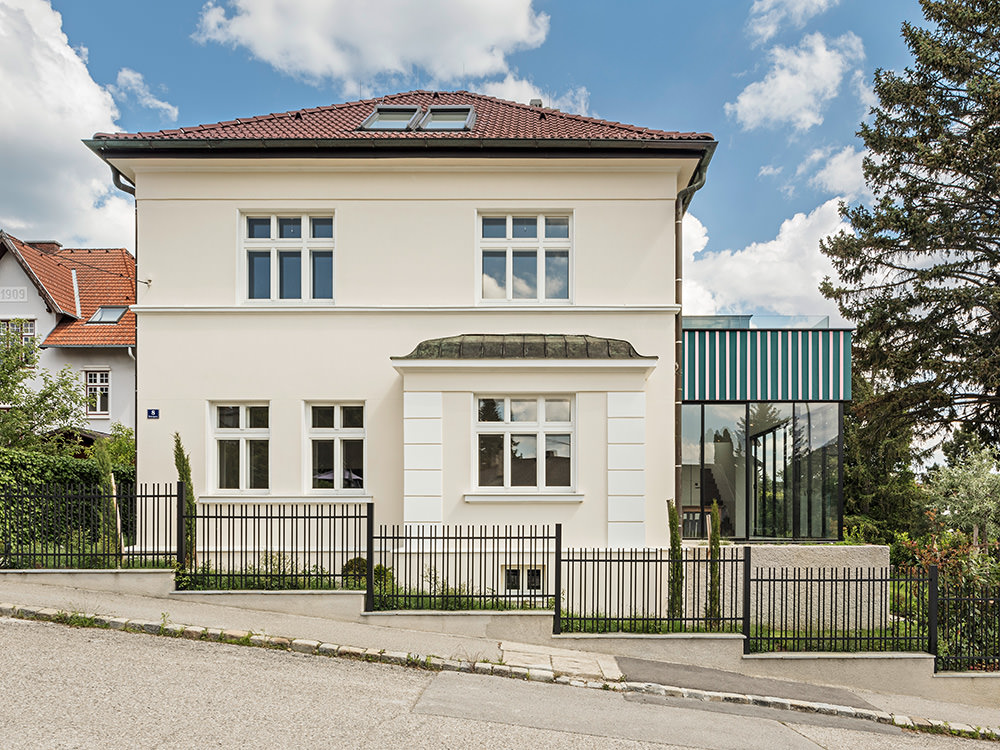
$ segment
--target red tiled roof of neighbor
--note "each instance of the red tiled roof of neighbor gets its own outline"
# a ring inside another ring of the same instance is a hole
[[[277,140],[317,139],[334,140],[490,140],[661,141],[713,141],[713,135],[706,133],[686,133],[657,130],[561,112],[555,109],[526,105],[466,91],[446,92],[412,91],[378,98],[170,130],[134,133],[96,133],[94,139],[158,141],[248,140],[258,139]],[[429,106],[473,106],[476,114],[475,125],[469,131],[373,131],[360,129],[362,122],[380,105],[416,105],[425,110]]]
[[[80,299],[81,319],[65,319],[58,324],[44,341],[42,346],[85,347],[119,347],[136,346],[135,314],[128,309],[117,323],[87,323],[100,306],[129,306],[135,303],[135,259],[126,249],[63,249],[58,253],[70,268],[76,268]]]
[[[116,324],[87,323],[100,306],[129,306],[135,303],[135,259],[125,248],[92,249],[60,247],[54,243],[29,244],[5,233],[0,233],[0,240],[6,239],[20,256],[37,282],[58,308],[54,311],[63,316],[41,346],[120,347],[135,346],[135,315],[129,309]],[[76,319],[76,299],[73,287],[72,273],[75,269],[80,300],[80,318]]]

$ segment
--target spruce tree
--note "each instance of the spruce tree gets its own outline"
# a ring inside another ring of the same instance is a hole
[[[865,406],[865,418],[899,430],[912,425],[920,438],[940,434],[957,422],[991,444],[1000,440],[1000,8],[996,0],[920,0],[927,25],[902,24],[902,35],[914,59],[902,72],[877,70],[873,86],[879,101],[858,133],[868,150],[863,171],[873,197],[872,204],[841,208],[853,229],[825,240],[820,248],[831,259],[839,279],[825,281],[821,289],[856,326],[855,368],[872,382],[874,392]]]

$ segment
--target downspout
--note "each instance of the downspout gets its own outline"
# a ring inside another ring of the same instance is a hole
[[[683,323],[680,309],[683,301],[683,261],[682,220],[694,193],[705,185],[707,177],[707,169],[717,147],[717,142],[711,142],[707,147],[687,187],[678,191],[675,201],[675,303],[679,308],[675,318],[675,349],[674,358],[675,376],[674,445],[675,453],[674,502],[679,516],[682,516],[681,486],[682,478],[682,442],[681,438],[683,393]]]

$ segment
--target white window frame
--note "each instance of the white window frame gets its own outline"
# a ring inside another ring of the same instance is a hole
[[[571,305],[574,297],[574,215],[572,211],[554,210],[536,210],[512,211],[478,211],[476,217],[476,299],[478,304],[507,306],[516,305]],[[532,298],[514,298],[513,293],[513,254],[517,251],[536,251],[536,296]],[[483,255],[485,251],[502,251],[506,253],[505,298],[488,298],[483,296]],[[566,251],[568,260],[567,277],[567,298],[547,298],[545,294],[545,251]],[[535,217],[538,229],[536,238],[513,238],[513,218]],[[568,219],[568,238],[545,238],[544,217]],[[483,238],[483,222],[483,218],[506,218],[506,238]]]
[[[109,418],[111,407],[112,384],[110,368],[89,368],[82,371],[85,392],[87,400],[85,410],[87,418]],[[103,410],[99,409],[101,388],[107,391],[107,409]],[[98,395],[93,409],[91,399],[92,389]],[[95,376],[96,382],[91,383],[91,376]],[[100,382],[103,375],[105,382]]]
[[[474,435],[473,440],[473,477],[472,486],[476,494],[489,494],[494,493],[518,495],[533,494],[548,494],[563,495],[575,493],[577,482],[577,445],[576,424],[577,410],[576,399],[573,394],[560,393],[534,394],[500,394],[485,393],[474,395],[473,402]],[[568,434],[570,438],[570,485],[546,487],[545,482],[545,437],[550,434]],[[536,438],[536,485],[513,485],[511,474],[511,434],[534,434]],[[479,435],[503,434],[504,485],[480,485],[479,466]],[[545,400],[568,400],[570,404],[570,420],[566,422],[545,422]],[[504,403],[504,420],[495,422],[479,422],[479,403],[481,399],[493,399]],[[536,400],[537,421],[513,421],[510,406],[511,400]]]
[[[369,414],[366,402],[359,400],[313,400],[304,403],[304,446],[303,450],[304,462],[304,493],[325,496],[335,495],[366,496],[368,492],[368,453],[367,430]],[[329,488],[317,488],[313,486],[313,441],[334,441],[334,466],[333,470],[335,487]],[[343,447],[341,443],[345,440],[362,440],[363,466],[362,487],[344,487]],[[312,427],[312,407],[335,407],[334,428]],[[343,428],[342,407],[362,407],[362,428]]]
[[[270,445],[268,445],[268,488],[250,488],[249,442],[255,440],[264,440],[270,443],[270,402],[263,401],[218,400],[209,403],[209,429],[211,437],[208,448],[209,452],[207,466],[211,467],[211,480],[212,494],[244,494],[265,495],[270,493],[272,476],[270,460]],[[219,444],[221,440],[239,440],[239,488],[222,488],[219,460]],[[218,407],[240,407],[240,428],[219,428]],[[249,411],[250,407],[268,407],[268,428],[249,428]]]
[[[239,233],[240,299],[244,304],[256,305],[326,306],[334,304],[336,296],[336,216],[333,210],[242,210],[239,214]],[[301,260],[300,298],[281,298],[279,256],[280,252],[299,252]],[[250,296],[249,281],[250,269],[249,252],[268,252],[270,259],[270,294],[268,298],[254,298]],[[316,298],[312,297],[313,283],[313,257],[313,252],[331,252],[331,298]],[[278,219],[300,219],[302,229],[300,238],[282,239],[278,237]],[[249,238],[249,222],[250,218],[266,218],[270,220],[270,237],[265,239]],[[330,238],[311,238],[311,219],[331,219],[332,229]]]
[[[37,333],[37,327],[35,318],[22,318],[12,317],[14,318],[0,319],[0,333],[6,333],[8,327],[15,323],[18,324],[14,327],[20,331],[23,344],[27,345],[35,342]]]

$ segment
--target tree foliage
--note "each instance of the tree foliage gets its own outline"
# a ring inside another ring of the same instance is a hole
[[[859,132],[868,150],[863,172],[874,198],[871,206],[841,207],[853,229],[823,241],[821,249],[833,262],[839,280],[823,282],[822,293],[837,302],[844,317],[856,322],[855,365],[879,385],[868,407],[868,418],[888,424],[914,424],[919,438],[940,434],[958,421],[994,444],[1000,436],[1000,166],[1000,5],[993,0],[920,0],[927,27],[904,23],[901,32],[914,62],[900,73],[878,69],[873,83],[879,102]]]
[[[10,407],[0,411],[0,448],[10,448],[66,454],[76,450],[75,433],[86,427],[85,407],[86,396],[78,375],[68,365],[54,374],[38,365],[38,351],[33,339],[22,340],[18,320],[0,329],[0,402]]]
[[[972,533],[973,537],[989,541],[1000,539],[1000,465],[996,451],[990,448],[980,446],[971,448],[958,462],[938,468],[931,473],[927,487],[929,506],[941,512],[939,516],[950,528]]]

